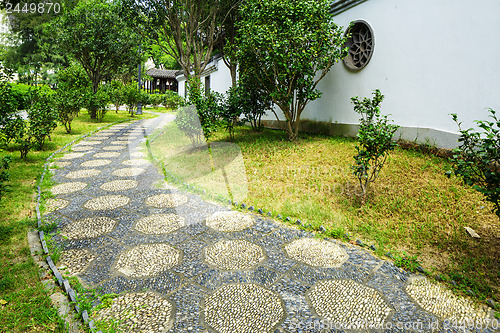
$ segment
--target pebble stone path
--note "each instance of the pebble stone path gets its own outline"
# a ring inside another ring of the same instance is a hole
[[[59,232],[52,237],[63,250],[57,265],[66,276],[77,276],[84,286],[95,289],[101,294],[119,294],[110,305],[92,313],[93,320],[114,320],[120,322],[123,332],[256,332],[430,332],[463,332],[446,321],[469,319],[481,322],[491,318],[491,313],[466,299],[457,297],[443,287],[418,276],[413,276],[358,247],[330,240],[319,240],[311,233],[292,228],[260,215],[231,211],[230,206],[206,201],[196,195],[183,192],[170,184],[165,184],[158,169],[146,159],[144,136],[171,120],[172,115],[163,115],[158,118],[113,126],[84,140],[52,164],[53,179],[57,184],[51,188],[55,198],[49,200],[44,221],[57,223]],[[494,332],[496,327],[485,329],[467,328],[472,332]]]

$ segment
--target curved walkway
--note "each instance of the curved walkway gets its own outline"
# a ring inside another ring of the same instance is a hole
[[[476,325],[491,317],[487,310],[477,308],[468,300],[454,296],[442,286],[433,284],[423,277],[413,276],[357,247],[335,241],[315,239],[312,234],[285,226],[269,218],[232,211],[226,206],[205,201],[199,197],[166,184],[155,166],[150,163],[143,148],[144,136],[160,124],[171,121],[172,115],[163,115],[156,119],[113,126],[81,141],[55,163],[52,192],[57,197],[48,201],[48,212],[43,220],[57,222],[59,233],[53,238],[63,250],[57,265],[65,276],[77,276],[86,287],[96,289],[100,294],[117,293],[112,304],[94,313],[93,320],[112,320],[120,322],[124,332],[330,332],[354,331],[359,332],[383,331],[390,332],[434,331],[461,332],[461,326],[453,327],[454,322],[469,319]],[[482,329],[466,331],[494,332],[483,324]]]

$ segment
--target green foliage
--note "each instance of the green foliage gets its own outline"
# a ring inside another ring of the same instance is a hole
[[[12,88],[12,92],[17,102],[18,106],[18,110],[24,110],[28,109],[30,105],[31,95],[31,91],[33,87],[29,85],[21,83],[16,83],[18,84],[11,84]]]
[[[97,91],[90,95],[86,102],[86,108],[88,109],[91,116],[94,115],[98,122],[101,122],[107,112],[107,105],[109,101],[109,96],[103,88],[99,88]]]
[[[395,255],[395,257],[394,262],[395,266],[400,267],[406,270],[406,271],[415,272],[419,266],[421,266],[416,255],[412,256],[407,254],[404,251],[402,256],[398,255]]]
[[[180,106],[184,106],[185,102],[183,97],[179,96],[179,94],[173,91],[167,90],[162,96],[162,100],[161,104],[162,104],[167,108],[174,110],[180,107]]]
[[[123,94],[124,102],[127,106],[127,109],[131,117],[135,115],[135,111],[138,103],[146,104],[149,98],[148,94],[144,91],[138,89],[137,83],[130,83],[125,85],[123,89]]]
[[[149,95],[149,104],[153,106],[153,108],[157,109],[162,102],[163,100],[163,94],[158,93],[154,93]]]
[[[92,119],[103,118],[103,108],[101,108],[103,93],[98,93],[100,81],[112,78],[116,70],[132,64],[138,64],[140,60],[140,55],[138,51],[139,44],[139,36],[128,25],[121,16],[121,3],[102,0],[91,0],[87,1],[80,1],[70,10],[64,11],[50,26],[50,32],[54,37],[58,46],[82,65],[92,83],[92,90],[97,100],[96,107],[89,108]]]
[[[221,94],[210,92],[207,96],[201,92],[199,79],[192,77],[190,81],[188,88],[189,95],[188,106],[179,108],[175,121],[178,126],[191,141],[194,146],[202,145],[217,129],[219,122],[219,117],[222,112],[223,106],[223,99]]]
[[[7,120],[15,114],[18,108],[18,102],[12,90],[12,87],[10,83],[1,81],[0,84],[0,126],[4,126]]]
[[[398,145],[391,140],[399,126],[390,124],[388,118],[380,113],[380,104],[385,98],[378,89],[373,92],[373,99],[365,98],[361,100],[357,97],[350,98],[354,106],[354,111],[361,115],[359,129],[357,136],[359,144],[356,148],[358,154],[354,157],[355,163],[352,167],[354,174],[358,179],[362,190],[362,201],[364,202],[368,187],[370,183],[375,181],[379,174],[389,154]]]
[[[261,120],[262,116],[267,113],[265,111],[271,109],[272,101],[271,97],[266,92],[266,91],[259,87],[259,84],[254,76],[248,73],[242,74],[238,82],[238,91],[240,107],[245,116],[246,121],[250,122],[253,130],[257,132],[261,131],[262,127]]]
[[[239,117],[242,113],[242,107],[241,96],[239,87],[231,87],[227,93],[227,98],[222,103],[222,107],[219,115],[223,126],[227,129],[231,140],[234,140],[234,126],[239,122]]]
[[[54,102],[53,93],[49,93],[40,89],[37,93],[35,100],[28,112],[29,121],[29,135],[33,137],[35,145],[38,149],[42,149],[46,139],[50,137],[50,133],[57,127],[57,122],[58,118],[57,113],[53,106]]]
[[[4,156],[0,161],[0,200],[7,189],[7,185],[4,183],[6,182],[10,179],[10,175],[8,171],[10,164],[12,160],[11,156]]]
[[[457,124],[459,128],[461,145],[457,148],[453,150],[453,155],[451,159],[455,175],[462,177],[465,183],[484,195],[486,199],[494,204],[494,211],[500,219],[500,120],[498,119],[494,110],[489,110],[491,121],[475,121],[483,131],[477,133],[473,128],[463,130],[456,114],[452,114],[452,118]]]
[[[124,86],[125,86],[122,82],[117,80],[114,80],[104,86],[109,97],[109,101],[115,106],[115,112],[118,113],[119,107],[125,103],[124,90]]]
[[[26,158],[29,151],[34,148],[42,149],[46,139],[50,137],[50,133],[57,127],[57,113],[53,107],[53,94],[43,89],[38,89],[33,92],[31,107],[27,110],[28,118],[26,121],[17,115],[10,119],[6,128],[12,131],[9,135],[13,138],[18,147],[22,159]]]
[[[74,65],[66,69],[59,71],[57,75],[58,83],[58,88],[55,100],[55,104],[60,122],[64,125],[67,133],[71,134],[71,123],[78,114],[81,108],[87,105],[87,101],[90,97],[91,93],[91,83],[82,67]]]
[[[284,0],[280,1],[260,0],[250,0],[242,3],[240,12],[241,16],[238,26],[240,36],[235,40],[239,47],[237,54],[241,76],[251,75],[259,82],[258,86],[262,87],[282,111],[286,119],[286,128],[290,140],[297,140],[301,113],[307,104],[321,96],[321,92],[316,87],[319,82],[329,71],[332,65],[347,55],[347,48],[344,47],[346,39],[344,36],[342,27],[336,25],[330,12],[330,0]]]

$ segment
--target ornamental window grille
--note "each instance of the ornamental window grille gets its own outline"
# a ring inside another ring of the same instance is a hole
[[[347,38],[346,45],[349,49],[348,54],[344,59],[344,63],[350,70],[360,70],[366,66],[370,60],[372,56],[374,48],[374,36],[371,27],[364,21],[353,21],[346,32]]]

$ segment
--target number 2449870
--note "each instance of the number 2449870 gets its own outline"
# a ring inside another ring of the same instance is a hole
[[[35,14],[33,13],[46,14],[53,13],[57,14],[61,11],[61,7],[59,3],[44,2],[36,3],[17,3],[15,6],[11,3],[7,2],[5,5],[6,12],[7,14],[14,13],[22,13],[29,14],[27,13]]]

